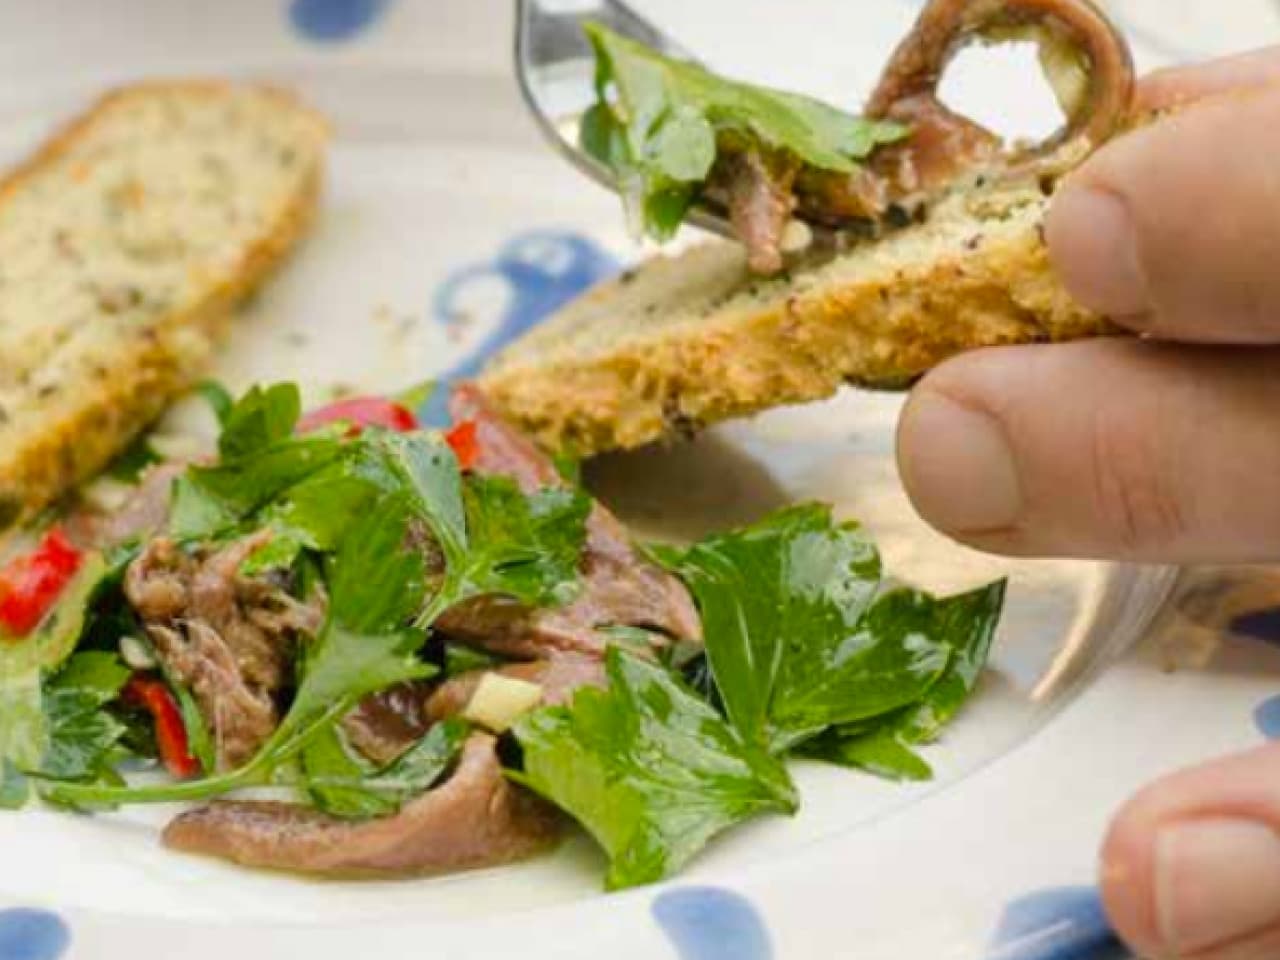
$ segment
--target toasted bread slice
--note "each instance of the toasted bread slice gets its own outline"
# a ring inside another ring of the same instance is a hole
[[[231,310],[294,245],[312,216],[321,179],[327,127],[319,117],[278,91],[212,82],[155,82],[115,91],[53,138],[31,160],[0,183],[0,527],[38,509],[102,467],[202,371]]]
[[[742,249],[731,243],[706,244],[674,257],[657,257],[594,289],[496,356],[479,381],[498,408],[547,447],[586,454],[641,445],[672,433],[776,406],[822,399],[845,383],[884,388],[902,387],[939,362],[963,350],[982,346],[1071,339],[1111,332],[1114,328],[1070,299],[1050,269],[1041,226],[1048,200],[1036,185],[968,190],[943,200],[924,222],[834,256],[811,257],[779,279],[761,279],[748,274]]]

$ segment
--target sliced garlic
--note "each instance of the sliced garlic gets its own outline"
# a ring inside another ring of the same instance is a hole
[[[543,689],[539,684],[503,676],[491,672],[483,675],[463,713],[463,717],[486,728],[495,733],[505,732],[520,716],[539,705],[543,695]]]

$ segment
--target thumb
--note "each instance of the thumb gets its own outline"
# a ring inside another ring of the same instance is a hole
[[[1280,501],[1274,489],[1280,467],[1280,349],[1175,347],[1128,339],[1105,339],[1071,344],[993,348],[956,357],[929,374],[913,391],[898,427],[898,456],[904,486],[922,517],[944,532],[979,548],[1004,553],[1180,562],[1270,560],[1280,554]]]

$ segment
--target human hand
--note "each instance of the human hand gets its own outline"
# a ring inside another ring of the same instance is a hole
[[[1148,108],[1186,103],[1184,110],[1106,145],[1062,186],[1046,223],[1050,254],[1075,298],[1144,336],[1061,345],[1000,348],[964,355],[934,370],[913,392],[899,427],[899,460],[905,486],[923,517],[961,541],[991,552],[1184,562],[1280,560],[1280,79],[1279,48],[1198,67],[1155,74],[1139,84],[1139,103]],[[1102,890],[1113,924],[1142,956],[1223,960],[1280,957],[1280,747],[1270,747],[1173,776],[1145,790],[1118,815],[1103,850]]]

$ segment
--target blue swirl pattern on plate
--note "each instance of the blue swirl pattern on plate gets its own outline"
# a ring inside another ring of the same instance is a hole
[[[343,42],[354,38],[374,24],[390,4],[390,0],[292,0],[288,12],[290,21],[297,32],[309,40],[327,43]]]
[[[1011,902],[1004,910],[985,960],[1117,960],[1128,955],[1108,923],[1097,888],[1092,887],[1061,887],[1036,891]]]
[[[0,960],[57,960],[64,955],[70,944],[70,930],[64,921],[56,914],[46,910],[28,908],[0,909]]]
[[[759,913],[750,901],[740,894],[723,888],[704,886],[678,888],[659,894],[653,901],[651,910],[655,919],[677,949],[680,960],[772,960],[773,950],[767,931]]]
[[[511,297],[501,319],[489,335],[468,350],[464,358],[439,376],[441,387],[419,413],[421,421],[437,427],[448,422],[446,384],[472,377],[479,372],[486,359],[591,286],[618,271],[618,263],[590,239],[565,231],[534,231],[515,236],[503,246],[493,260],[466,266],[452,273],[435,293],[432,309],[435,318],[446,325],[456,323],[465,312],[461,302],[468,288],[477,281],[494,278],[506,286]]]

